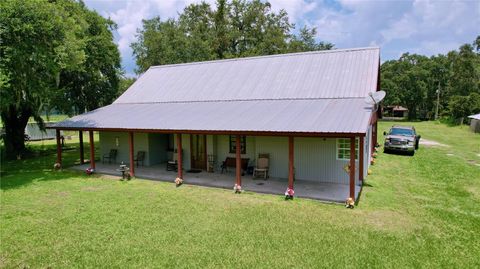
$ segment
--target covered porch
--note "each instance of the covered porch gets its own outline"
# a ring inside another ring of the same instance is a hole
[[[128,136],[128,154],[129,160],[126,165],[130,168],[129,174],[134,177],[172,182],[176,178],[190,184],[231,189],[240,192],[244,190],[263,193],[280,194],[285,194],[286,198],[301,197],[337,202],[343,202],[346,198],[353,202],[358,198],[364,173],[364,150],[359,150],[359,162],[356,168],[355,154],[350,154],[348,164],[343,168],[348,175],[348,181],[342,184],[318,181],[314,182],[299,179],[295,180],[294,152],[294,143],[296,139],[292,136],[287,136],[287,156],[288,178],[281,178],[271,177],[265,181],[253,180],[251,176],[244,176],[245,170],[242,170],[241,135],[235,133],[235,158],[234,173],[225,174],[219,173],[209,173],[202,169],[194,169],[199,173],[191,173],[189,168],[183,166],[183,158],[182,133],[176,133],[176,159],[175,163],[177,172],[167,171],[165,163],[137,167],[135,160],[134,131],[129,131]],[[81,165],[74,168],[83,170],[88,169],[103,174],[120,175],[118,163],[110,165],[103,163],[96,163],[93,135],[93,130],[88,131],[90,143],[90,163],[84,164],[82,131],[80,129],[80,159]],[[56,166],[61,167],[62,161],[62,153],[60,141],[60,130],[57,128],[57,162]],[[356,135],[346,134],[351,153],[356,152]],[[364,137],[359,135],[359,148],[363,149]],[[358,170],[360,185],[355,183],[356,170]],[[333,137],[338,135],[329,134]]]
[[[341,203],[345,202],[345,197],[349,197],[350,193],[350,186],[345,184],[330,183],[324,182],[314,182],[302,180],[294,180],[295,190],[295,196],[298,197]],[[224,173],[211,173],[204,171],[197,173],[183,172],[184,183],[188,184],[228,189],[232,189],[237,180],[234,172]],[[246,191],[279,195],[283,195],[288,185],[288,181],[284,179],[270,178],[266,180],[260,179],[253,179],[252,176],[246,175],[242,177],[242,189]],[[135,172],[136,179],[143,179],[170,182],[174,185],[174,180],[177,175],[177,172],[166,170],[166,164],[158,164],[150,166],[144,166],[136,167]],[[119,164],[108,164],[96,163],[96,173],[105,174],[121,177],[121,173],[117,171]],[[88,164],[73,166],[72,169],[84,171],[91,166]],[[357,199],[361,190],[361,186],[355,186],[355,199]]]

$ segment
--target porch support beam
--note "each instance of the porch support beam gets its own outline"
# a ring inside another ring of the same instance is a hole
[[[80,164],[84,164],[85,163],[84,158],[84,151],[83,136],[83,132],[81,131],[79,131],[79,142],[80,158]]]
[[[60,166],[61,168],[62,162],[62,148],[60,134],[60,130],[58,129],[56,129],[56,135],[57,153],[57,162]]]
[[[236,137],[236,182],[237,186],[241,186],[241,146],[241,137],[242,136],[238,135]]]
[[[289,136],[288,138],[288,142],[289,148],[288,146],[289,158],[289,166],[288,187],[289,189],[293,189],[294,187],[294,138],[293,136]]]
[[[183,169],[182,150],[182,136],[179,132],[176,137],[177,147],[177,162],[178,162],[177,166],[178,174],[178,178],[183,179]]]
[[[350,164],[349,175],[350,183],[349,181],[350,189],[350,199],[351,197],[354,201],[355,199],[355,137],[351,137],[353,138],[350,138]]]
[[[135,169],[134,152],[134,134],[133,132],[129,132],[129,153],[130,171],[130,176],[133,177],[135,176]]]
[[[363,182],[364,176],[364,137],[360,137],[359,140],[359,180]]]
[[[94,139],[94,135],[93,131],[90,130],[89,133],[90,152],[90,168],[94,169],[95,171],[95,156]]]

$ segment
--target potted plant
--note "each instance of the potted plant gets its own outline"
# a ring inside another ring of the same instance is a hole
[[[235,193],[241,193],[242,191],[242,189],[240,185],[236,184],[235,183],[233,190],[234,188]]]
[[[178,187],[183,184],[183,179],[182,179],[178,177],[177,177],[174,182],[175,182],[176,186],[177,187]]]
[[[292,188],[287,188],[286,192],[285,193],[285,198],[286,200],[293,199],[294,195],[294,189]]]

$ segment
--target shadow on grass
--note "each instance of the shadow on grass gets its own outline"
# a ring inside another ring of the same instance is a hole
[[[2,165],[0,171],[0,189],[5,190],[23,187],[24,186],[38,181],[61,180],[75,175],[77,173],[62,171],[56,171],[53,167],[56,161],[56,145],[49,145],[47,146],[38,146],[30,147],[28,152],[23,160],[8,160],[2,159]],[[79,149],[71,146],[66,148],[62,152],[62,159],[63,167],[69,167],[79,163]]]
[[[383,154],[392,155],[403,156],[407,157],[411,157],[414,156],[409,153],[404,151],[395,151],[389,150],[387,151],[383,151]]]

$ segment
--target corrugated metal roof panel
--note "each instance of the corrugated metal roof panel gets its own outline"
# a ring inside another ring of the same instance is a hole
[[[479,114],[475,114],[475,115],[468,116],[468,118],[480,120],[480,112]]]
[[[143,74],[115,103],[137,103],[207,101],[247,100],[284,99],[354,98],[367,96],[369,92],[375,92],[379,65],[379,48],[363,48],[357,49],[322,51],[243,58],[224,60],[152,67]]]
[[[152,130],[220,131],[289,132],[330,133],[365,133],[371,116],[371,106],[366,105],[362,98],[342,99],[290,100],[269,100],[198,102],[161,103],[145,104],[114,104],[83,114],[53,125],[58,128],[81,128],[86,129],[90,128]]]

